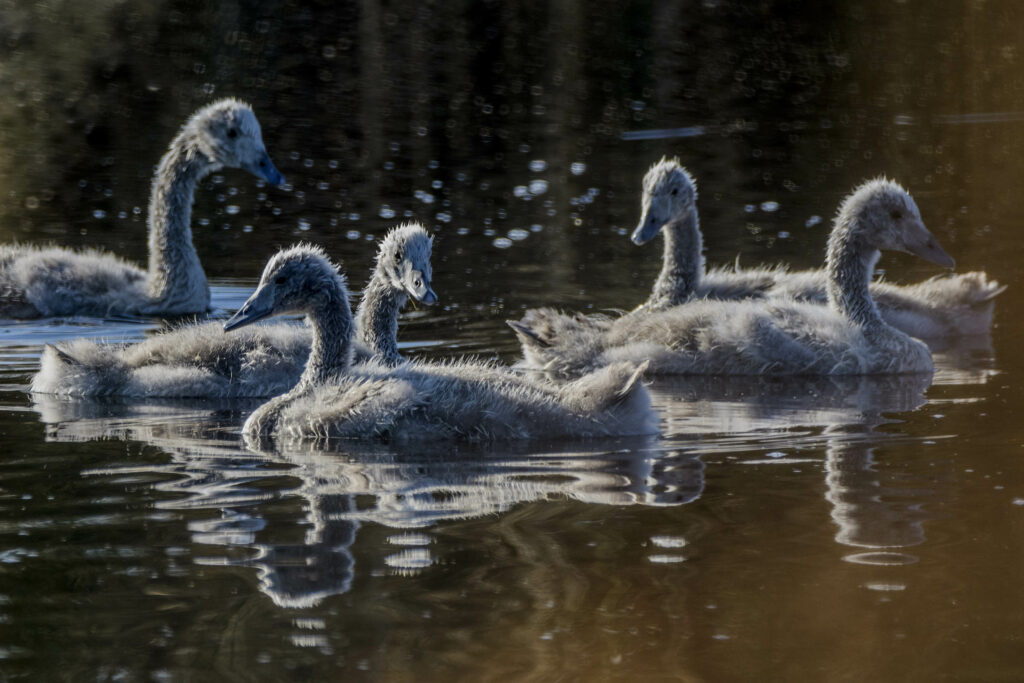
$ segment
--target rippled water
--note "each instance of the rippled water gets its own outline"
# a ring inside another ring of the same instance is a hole
[[[678,155],[697,177],[709,262],[819,264],[835,205],[856,182],[884,172],[910,187],[926,222],[964,270],[983,269],[1010,288],[999,300],[993,335],[936,349],[936,377],[830,380],[661,380],[651,386],[663,433],[652,439],[395,449],[349,443],[268,453],[245,450],[238,429],[254,402],[57,400],[25,393],[44,343],[82,336],[132,342],[160,327],[160,321],[75,319],[0,323],[0,679],[63,680],[1015,680],[1024,677],[1024,486],[1020,336],[1024,111],[1023,10],[1014,1],[920,6],[913,3],[521,3],[341,5],[128,2],[0,4],[0,182],[0,239],[103,246],[136,260],[145,259],[144,210],[152,168],[184,116],[214,96],[237,95],[253,102],[270,152],[291,186],[267,189],[237,170],[208,178],[197,194],[194,231],[220,317],[240,305],[275,248],[302,239],[322,243],[359,285],[369,271],[376,238],[397,221],[418,218],[436,233],[435,286],[442,304],[404,314],[399,333],[406,353],[434,359],[467,353],[513,361],[519,350],[504,320],[538,304],[583,310],[627,309],[643,299],[660,265],[660,245],[633,247],[640,176],[661,154]],[[880,264],[890,280],[915,281],[937,273],[929,264],[888,254]]]

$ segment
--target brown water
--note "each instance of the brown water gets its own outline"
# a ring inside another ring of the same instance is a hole
[[[0,184],[0,239],[103,246],[137,260],[145,257],[144,212],[151,170],[182,119],[213,96],[236,95],[253,102],[270,151],[291,187],[266,189],[236,170],[211,177],[198,192],[193,227],[220,316],[242,303],[274,249],[301,239],[323,244],[358,284],[368,271],[376,238],[397,221],[416,218],[435,231],[435,286],[443,305],[406,314],[399,332],[408,353],[435,359],[468,352],[513,361],[519,350],[503,321],[539,304],[577,310],[631,307],[644,298],[659,267],[659,245],[635,248],[626,237],[638,218],[639,177],[661,154],[678,155],[697,177],[709,262],[819,264],[830,218],[843,194],[864,178],[886,173],[911,189],[929,226],[964,271],[982,269],[1010,287],[998,302],[993,335],[940,350],[934,380],[662,381],[652,387],[663,430],[660,438],[407,450],[339,443],[331,449],[254,453],[242,447],[237,431],[252,403],[54,401],[25,393],[43,342],[82,336],[139,340],[159,321],[51,320],[0,324],[0,680],[797,680],[1024,680],[1024,445],[1020,308],[1023,219],[1017,206],[1024,170],[1024,7],[1015,2],[675,3],[562,2],[558,3],[193,3],[71,0],[38,6],[0,1]],[[937,273],[912,257],[886,255],[881,264],[890,280],[916,281]]]

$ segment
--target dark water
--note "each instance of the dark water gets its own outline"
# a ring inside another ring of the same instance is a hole
[[[660,247],[635,248],[625,237],[638,218],[639,178],[661,154],[678,155],[698,178],[709,262],[818,264],[838,200],[861,179],[885,173],[912,190],[927,223],[964,271],[981,268],[1005,284],[992,336],[941,350],[932,384],[914,378],[776,382],[673,381],[652,386],[662,423],[661,438],[399,451],[345,443],[332,450],[246,451],[237,434],[251,403],[35,401],[25,392],[44,342],[85,335],[118,341],[144,337],[159,322],[64,320],[0,325],[0,680],[1019,680],[1024,677],[1024,442],[1020,322],[1024,149],[1024,7],[1015,2],[430,3],[162,2],[47,3],[0,2],[0,239],[103,246],[137,260],[146,258],[144,213],[152,168],[183,118],[213,97],[236,95],[253,103],[271,153],[291,187],[265,189],[237,170],[209,178],[197,195],[194,230],[220,315],[241,304],[273,250],[301,239],[323,244],[358,284],[367,274],[376,238],[397,221],[416,218],[435,231],[435,286],[443,305],[405,315],[399,333],[409,354],[438,358],[466,352],[513,361],[518,348],[503,322],[527,307],[628,308],[643,299],[659,267]],[[890,279],[914,282],[937,272],[911,257],[887,255],[881,264]]]

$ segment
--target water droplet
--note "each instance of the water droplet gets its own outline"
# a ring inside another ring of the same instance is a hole
[[[761,203],[760,207],[763,212],[773,212],[777,211],[780,207],[779,203],[775,201],[766,201]]]
[[[308,231],[311,227],[310,222],[306,219],[299,218],[298,222],[298,226],[300,230],[304,231]]]
[[[230,215],[237,215],[240,211],[240,207],[237,205],[229,205],[225,207],[225,212]]]
[[[395,211],[391,209],[388,205],[383,205],[379,211],[379,217],[386,219],[392,219],[395,215]]]
[[[782,458],[786,456],[786,452],[777,451],[774,451],[766,453],[766,457],[773,458]]]
[[[577,176],[583,174],[586,170],[586,164],[582,162],[573,162],[570,167],[570,171],[572,174]]]
[[[757,207],[752,204],[748,204],[744,206],[744,211],[747,213],[751,213],[755,212]]]
[[[664,564],[683,563],[686,559],[684,556],[659,554],[661,555],[652,555],[648,557],[648,560],[653,563]]]
[[[97,209],[92,212],[92,216],[96,219],[102,219],[106,217],[106,213],[103,209]]]
[[[390,567],[401,569],[421,569],[430,566],[432,559],[429,551],[421,548],[410,548],[386,557],[384,561]]]
[[[533,224],[529,229],[533,232],[540,232],[543,230],[543,226],[539,224]]]
[[[39,207],[40,203],[39,199],[34,196],[30,196],[26,198],[25,203],[26,208],[30,209],[35,209]]]
[[[346,232],[346,238],[350,240],[357,240],[360,236],[360,232],[356,230],[350,230]]]
[[[787,231],[779,231],[778,236],[778,238],[783,239],[787,239],[790,237],[790,233]]]
[[[493,246],[500,249],[505,249],[510,248],[513,244],[512,240],[504,237],[500,237],[493,241]]]
[[[548,189],[548,182],[544,180],[535,180],[531,181],[528,188],[530,193],[534,195],[540,195],[545,193]]]
[[[822,220],[821,216],[815,215],[810,216],[805,223],[805,227],[809,228],[819,224]]]
[[[244,233],[251,233],[253,230],[253,226],[251,225],[245,225],[242,229]]]
[[[523,229],[516,228],[509,231],[508,236],[511,240],[516,241],[521,241],[525,239],[529,236],[529,232]]]
[[[529,168],[531,172],[536,173],[541,173],[547,169],[547,161],[539,159],[537,160],[533,160],[529,162]]]
[[[522,185],[518,185],[513,188],[513,195],[518,198],[522,198],[529,195],[529,192],[526,186]]]

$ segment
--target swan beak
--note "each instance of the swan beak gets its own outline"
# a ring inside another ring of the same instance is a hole
[[[225,322],[223,328],[225,332],[230,331],[248,325],[271,315],[273,311],[273,307],[260,300],[267,297],[261,297],[262,290],[258,290],[230,319]]]
[[[434,290],[428,286],[424,295],[419,299],[421,303],[428,305],[432,305],[438,303],[438,297]]]
[[[657,218],[650,212],[645,212],[639,224],[632,234],[631,241],[637,245],[642,245],[653,239],[658,233],[664,223]]]
[[[955,267],[955,260],[942,248],[934,237],[923,224],[919,223],[910,230],[904,239],[904,246],[908,252],[943,267],[951,269]]]
[[[254,162],[249,162],[242,166],[243,169],[263,179],[272,185],[279,186],[285,184],[285,178],[276,168],[270,158],[268,153],[264,151],[258,160]]]

